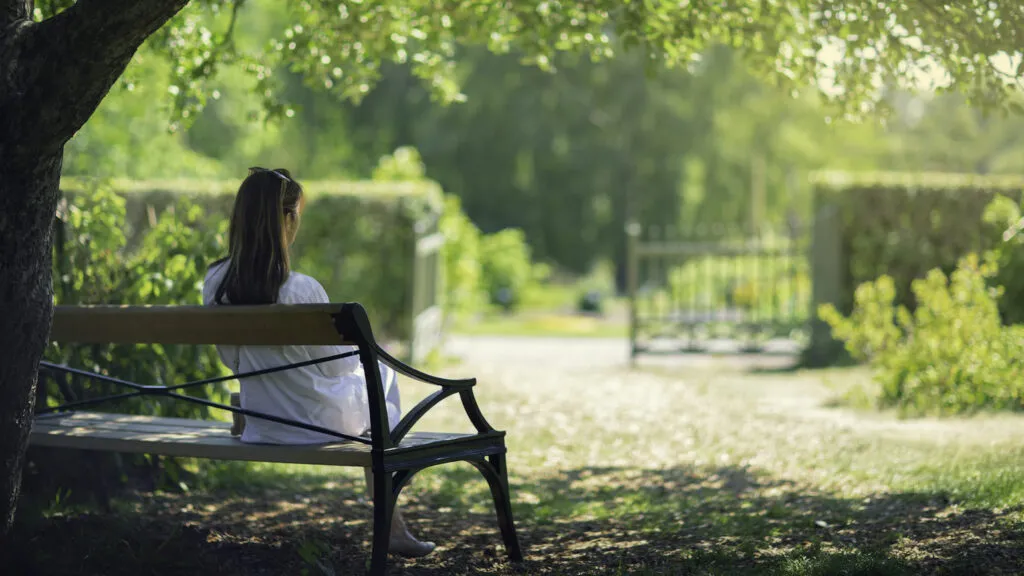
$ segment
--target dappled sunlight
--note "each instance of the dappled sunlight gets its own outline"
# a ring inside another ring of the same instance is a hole
[[[892,415],[829,405],[839,389],[870,376],[858,369],[817,372],[758,371],[724,358],[664,361],[629,369],[617,354],[622,342],[595,340],[567,345],[559,356],[550,339],[473,338],[452,343],[464,360],[450,372],[477,375],[480,406],[496,428],[508,431],[510,479],[514,514],[527,559],[521,568],[507,563],[487,485],[477,470],[465,463],[430,468],[415,476],[400,498],[413,533],[440,544],[436,553],[418,560],[392,559],[394,574],[762,574],[832,574],[855,569],[864,574],[909,574],[936,570],[1011,573],[1024,551],[1022,465],[1024,451],[1009,441],[1024,419],[1008,416],[948,420],[902,420]],[[339,574],[361,573],[370,547],[371,511],[361,470],[315,466],[216,463],[206,467],[198,488],[188,493],[140,493],[118,502],[116,517],[56,515],[34,533],[63,540],[85,557],[86,534],[97,526],[120,535],[132,552],[127,562],[103,564],[121,553],[90,552],[93,565],[106,574],[134,574],[190,558],[189,567],[228,566],[221,574],[296,573],[320,561]],[[418,424],[421,430],[449,429],[466,424],[459,402],[445,402]]]

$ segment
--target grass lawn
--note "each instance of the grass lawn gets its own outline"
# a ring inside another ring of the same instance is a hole
[[[1000,415],[941,420],[902,420],[893,415],[834,406],[838,397],[869,378],[862,369],[798,372],[753,369],[750,362],[703,357],[652,360],[631,371],[626,368],[624,341],[593,339],[532,339],[475,336],[454,343],[467,360],[442,372],[479,376],[482,410],[495,426],[509,431],[514,512],[528,558],[523,567],[505,561],[485,484],[468,464],[424,471],[403,494],[404,507],[417,532],[441,544],[436,554],[420,560],[392,560],[394,574],[674,574],[883,575],[894,574],[1020,574],[1024,567],[1024,417]],[[220,463],[208,469],[201,486],[188,493],[136,493],[116,501],[113,513],[54,512],[44,521],[19,525],[15,538],[24,574],[360,574],[369,550],[369,507],[362,498],[360,471],[262,464],[249,467]],[[443,405],[422,424],[425,429],[460,430],[468,427],[457,403]]]

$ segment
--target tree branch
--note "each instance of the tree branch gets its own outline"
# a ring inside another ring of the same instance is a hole
[[[32,14],[34,1],[32,0],[0,0],[0,29],[4,29],[13,24],[30,18]]]
[[[27,152],[50,151],[60,147],[82,127],[122,73],[143,41],[158,29],[186,5],[189,0],[78,0],[72,7],[45,21],[32,25],[20,38],[21,42],[13,56],[17,59],[14,92],[18,94],[23,112],[18,119],[8,119],[21,150]]]

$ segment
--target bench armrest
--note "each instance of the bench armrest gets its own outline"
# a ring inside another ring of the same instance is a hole
[[[406,414],[391,433],[392,440],[396,446],[419,420],[431,409],[445,399],[455,394],[460,395],[467,416],[479,434],[495,431],[484,417],[476,401],[473,389],[476,383],[476,378],[456,379],[446,379],[427,374],[408,365],[393,357],[374,342],[373,344],[380,359],[398,372],[414,379],[442,387],[423,399]]]
[[[412,367],[393,357],[375,342],[372,342],[378,358],[398,372],[408,377],[430,384],[447,388],[460,389],[468,389],[472,387],[476,384],[476,378],[454,379],[447,379],[431,375]]]

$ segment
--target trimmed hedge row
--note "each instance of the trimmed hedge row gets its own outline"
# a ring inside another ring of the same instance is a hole
[[[292,252],[294,269],[318,278],[333,301],[359,301],[367,307],[376,328],[384,337],[405,340],[408,336],[408,312],[411,300],[409,275],[412,267],[416,229],[433,228],[443,209],[443,194],[434,182],[343,182],[311,181],[302,183],[307,193],[307,202],[298,238]],[[201,207],[208,221],[229,220],[238,182],[116,180],[101,182],[65,179],[62,183],[62,193],[70,202],[98,186],[104,186],[125,200],[125,231],[128,251],[137,248],[165,210],[174,210],[178,202]]]
[[[892,277],[896,287],[898,303],[914,308],[911,282],[926,275],[929,270],[938,268],[948,275],[955,269],[959,259],[970,252],[981,252],[994,248],[1001,239],[1002,230],[983,223],[984,210],[996,196],[1003,195],[1019,203],[1024,193],[1024,178],[945,174],[873,173],[859,174],[824,172],[811,176],[820,215],[820,209],[836,210],[842,260],[839,266],[841,292],[837,295],[836,306],[842,313],[848,314],[852,308],[854,291],[863,282],[873,281],[884,274]]]
[[[891,276],[896,292],[896,303],[914,311],[916,304],[911,284],[916,279],[925,277],[929,270],[937,268],[948,276],[956,267],[959,259],[972,252],[981,254],[998,246],[1003,229],[982,220],[986,209],[995,197],[1004,196],[1019,203],[1024,195],[1024,178],[1011,176],[988,176],[930,173],[862,173],[820,172],[811,175],[815,201],[815,227],[812,257],[815,312],[820,304],[833,304],[842,315],[850,315],[857,286],[885,275]],[[841,356],[842,345],[832,340],[828,327],[817,318],[813,325],[814,337],[806,359],[813,364],[829,363]]]

